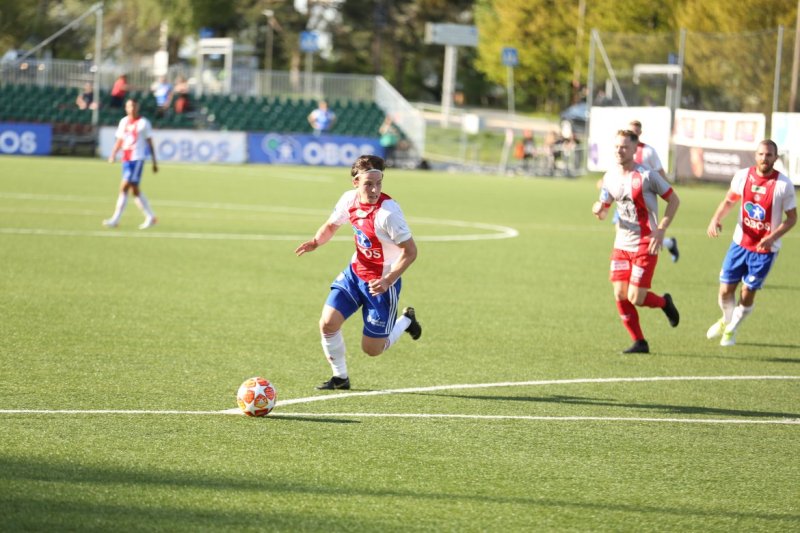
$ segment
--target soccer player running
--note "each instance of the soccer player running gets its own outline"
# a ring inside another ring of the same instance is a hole
[[[657,153],[653,147],[639,140],[637,146],[634,160],[637,164],[641,164],[659,173],[664,180],[668,180],[667,176],[659,157]],[[673,262],[677,262],[679,258],[679,252],[676,238],[664,236],[663,246],[670,253]],[[642,123],[638,120],[632,120],[628,125],[630,130],[633,131],[641,140],[642,132]]]
[[[735,344],[735,334],[744,319],[752,313],[756,293],[762,286],[776,258],[781,245],[781,237],[795,226],[797,220],[796,197],[793,184],[788,177],[774,169],[778,151],[776,143],[771,140],[762,140],[755,151],[755,166],[741,169],[734,174],[729,190],[712,217],[707,230],[708,236],[714,238],[720,235],[722,228],[721,221],[741,199],[737,224],[733,234],[733,240],[722,263],[718,301],[723,316],[708,329],[707,338],[712,339],[721,336],[720,346],[731,346]],[[740,280],[742,284],[738,305],[736,305],[736,290]]]
[[[378,356],[390,348],[407,331],[415,341],[420,337],[422,329],[416,318],[414,308],[408,307],[397,318],[397,307],[401,286],[401,276],[417,257],[417,248],[400,206],[382,190],[385,161],[380,157],[373,155],[362,155],[352,164],[351,173],[354,190],[347,191],[341,196],[328,220],[318,229],[313,239],[302,243],[294,252],[299,256],[315,250],[330,240],[342,225],[349,222],[354,232],[355,252],[350,263],[333,282],[319,322],[323,351],[330,364],[333,377],[315,388],[322,390],[351,389],[347,368],[345,342],[341,329],[345,321],[361,307],[364,323],[361,347],[368,356]]]
[[[111,218],[103,221],[103,225],[113,228],[118,226],[119,222],[127,203],[128,193],[132,193],[136,204],[146,217],[138,229],[146,229],[156,224],[157,219],[150,207],[147,199],[140,189],[143,168],[147,153],[145,148],[149,148],[152,160],[152,169],[154,173],[158,172],[155,152],[152,141],[152,128],[148,119],[139,115],[139,104],[135,99],[129,98],[125,104],[126,116],[120,122],[115,135],[116,140],[108,159],[112,164],[115,160],[118,152],[122,149],[122,180],[115,210]]]
[[[624,326],[635,343],[622,353],[649,353],[649,345],[643,335],[636,306],[662,309],[673,328],[679,324],[679,314],[669,293],[659,296],[650,290],[659,252],[663,244],[664,233],[673,220],[680,203],[678,196],[667,181],[656,172],[634,161],[639,137],[631,130],[619,130],[615,140],[616,166],[604,174],[599,200],[593,204],[592,212],[600,220],[605,220],[612,200],[616,201],[619,217],[611,260],[610,277],[613,287],[617,308]],[[658,196],[667,202],[663,217],[658,223]]]

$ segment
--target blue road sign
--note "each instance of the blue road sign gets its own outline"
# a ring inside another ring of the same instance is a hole
[[[319,37],[317,33],[312,31],[305,31],[300,33],[300,47],[301,51],[309,53],[314,53],[320,50],[319,42]]]
[[[512,47],[504,47],[502,51],[502,61],[504,65],[512,67],[518,66],[519,62],[518,52],[516,48]]]

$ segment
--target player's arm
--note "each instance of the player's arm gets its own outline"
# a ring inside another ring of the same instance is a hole
[[[710,237],[717,237],[721,234],[722,226],[721,221],[725,218],[740,198],[738,194],[733,191],[729,190],[724,200],[718,206],[711,220],[707,229],[707,235]]]
[[[599,181],[600,193],[600,198],[592,205],[592,213],[600,220],[604,220],[606,217],[612,201],[611,195],[608,192],[603,186],[603,180]]]
[[[397,261],[392,265],[392,269],[384,277],[369,281],[369,286],[370,294],[375,295],[385,293],[415,260],[417,256],[417,247],[412,237],[397,245],[401,251]]]
[[[116,156],[121,147],[123,142],[121,138],[117,138],[112,148],[111,152],[109,156],[108,161],[112,163],[116,160]]]
[[[648,252],[653,255],[658,254],[663,244],[663,239],[667,229],[671,224],[680,205],[680,200],[673,188],[666,200],[667,204],[663,215],[657,227],[652,233]]]
[[[156,173],[158,172],[157,160],[156,159],[156,154],[152,140],[152,138],[147,138],[146,141],[148,147],[151,155],[153,172]]]
[[[295,253],[298,256],[313,251],[330,240],[339,228],[340,225],[329,221],[320,226],[312,240],[306,241],[296,248]]]
[[[785,212],[786,218],[769,234],[760,241],[757,246],[757,250],[762,251],[770,251],[774,242],[781,237],[795,226],[797,221],[797,208],[793,208]]]

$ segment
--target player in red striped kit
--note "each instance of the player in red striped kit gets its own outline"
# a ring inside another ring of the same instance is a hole
[[[417,257],[417,248],[400,206],[389,196],[382,192],[384,159],[373,155],[363,155],[354,162],[351,169],[352,182],[354,189],[343,194],[328,219],[317,231],[313,239],[302,243],[294,252],[299,256],[312,251],[330,240],[342,225],[349,223],[353,229],[356,249],[350,263],[331,284],[331,291],[323,308],[320,323],[323,350],[330,364],[333,374],[332,378],[316,387],[323,390],[351,388],[347,369],[345,344],[341,329],[347,319],[361,307],[364,324],[361,347],[367,355],[378,356],[394,344],[407,331],[415,341],[421,334],[421,326],[416,319],[414,308],[408,307],[397,318],[397,308],[401,286],[401,276]]]
[[[649,346],[642,332],[636,306],[663,309],[672,328],[679,324],[679,314],[669,293],[660,296],[650,291],[651,284],[665,232],[673,220],[681,201],[670,185],[658,174],[634,161],[639,136],[630,130],[619,130],[615,139],[616,166],[604,174],[599,200],[593,205],[592,212],[601,221],[607,216],[611,201],[616,201],[619,218],[611,261],[610,280],[613,286],[617,308],[624,325],[635,343],[622,353],[649,353]],[[658,196],[667,202],[663,217],[658,222]]]
[[[641,141],[642,129],[642,123],[638,120],[632,120],[629,124],[629,129],[635,133],[639,139],[634,159],[635,162],[650,168],[658,173],[664,180],[668,179],[667,175],[657,153],[653,147]],[[670,253],[673,262],[677,262],[679,258],[679,252],[676,238],[665,236],[663,240],[663,247]]]
[[[731,346],[735,344],[735,334],[742,321],[752,313],[756,292],[762,287],[781,246],[781,237],[795,226],[797,220],[796,197],[794,187],[790,179],[773,168],[778,156],[778,146],[771,140],[765,140],[759,143],[755,155],[756,165],[736,171],[725,198],[717,208],[708,226],[707,233],[710,237],[719,237],[722,228],[721,221],[741,199],[737,223],[731,244],[723,262],[719,278],[720,284],[718,300],[723,316],[708,329],[706,337],[710,339],[721,336],[720,346]],[[740,280],[742,284],[738,305],[736,305],[736,290]]]

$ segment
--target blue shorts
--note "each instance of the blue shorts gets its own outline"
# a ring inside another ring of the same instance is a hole
[[[738,284],[740,281],[751,290],[756,290],[761,288],[777,256],[777,252],[761,253],[752,252],[732,242],[724,259],[720,273],[719,281],[724,284]]]
[[[338,310],[347,319],[361,306],[364,324],[363,335],[374,338],[384,338],[388,337],[395,323],[397,316],[397,307],[401,285],[400,278],[384,293],[376,296],[370,295],[368,283],[357,277],[350,265],[331,283],[331,291],[325,303]]]
[[[144,160],[137,160],[135,161],[124,161],[122,164],[122,180],[131,184],[138,185],[141,181],[144,164]]]

